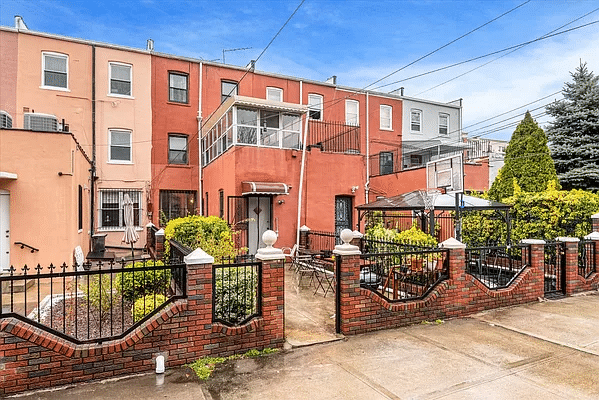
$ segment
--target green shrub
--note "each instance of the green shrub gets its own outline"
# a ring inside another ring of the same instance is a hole
[[[159,269],[161,270],[127,272],[117,273],[115,285],[120,292],[124,299],[132,301],[145,295],[156,293],[166,293],[170,286],[171,273],[169,269]],[[135,268],[147,266],[165,266],[161,260],[154,262],[138,262],[126,265],[124,269],[131,268]]]
[[[165,254],[169,254],[170,246],[169,239],[174,239],[183,245],[191,249],[201,248],[207,253],[212,256],[217,260],[224,258],[233,257],[237,254],[233,238],[233,236],[238,233],[232,231],[226,221],[215,216],[206,217],[194,215],[186,217],[174,219],[169,221],[165,229]]]
[[[240,267],[228,268],[215,268],[215,281],[214,296],[215,310],[214,315],[217,319],[221,319],[232,324],[236,324],[241,322],[251,315],[257,312],[258,296],[258,276],[254,266],[244,266]]]
[[[132,312],[134,321],[138,321],[150,313],[155,309],[167,301],[166,297],[161,294],[149,294],[145,296],[137,299],[134,304]]]
[[[118,287],[115,282],[111,282],[111,276],[108,274],[104,274],[100,275],[91,275],[85,280],[79,283],[79,286],[84,295],[84,298],[88,301],[91,306],[95,308],[101,313],[102,317],[109,312],[111,308],[120,298],[119,294],[114,292]]]

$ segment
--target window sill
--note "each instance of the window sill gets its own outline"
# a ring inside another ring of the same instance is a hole
[[[174,164],[168,163],[167,165],[168,167],[181,168],[188,169],[192,167],[188,164]]]
[[[109,93],[108,92],[107,97],[111,97],[125,99],[136,99],[133,96],[129,95],[123,95],[117,94]]]
[[[392,132],[395,131],[391,128],[382,128],[381,126],[380,130],[383,131],[387,131]]]
[[[83,231],[83,229],[78,229],[78,232],[76,233],[81,234]]]
[[[169,105],[174,105],[179,106],[190,107],[192,106],[188,103],[190,102],[185,103],[173,101],[167,101],[166,103]]]
[[[66,92],[71,92],[71,90],[67,88],[58,87],[41,85],[39,88],[42,89],[46,90],[50,90]]]
[[[108,164],[123,165],[131,165],[135,164],[131,161],[119,160],[108,160],[107,162]]]
[[[98,231],[105,232],[123,232],[125,231],[125,227],[119,227],[98,227]],[[136,232],[140,232],[144,230],[142,227],[136,226],[135,229]]]

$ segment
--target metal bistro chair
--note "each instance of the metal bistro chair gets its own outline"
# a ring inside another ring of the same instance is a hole
[[[290,258],[291,263],[289,269],[293,269],[298,277],[298,286],[301,286],[304,277],[309,277],[309,281],[308,284],[312,284],[313,280],[314,280],[315,270],[312,263],[313,257],[312,255],[306,255],[300,254],[299,248],[297,244],[296,244],[290,249],[289,253],[283,253],[286,257]]]
[[[321,260],[315,259],[313,261],[314,272],[315,294],[321,289],[322,289],[325,298],[329,291],[335,292],[334,285],[335,287],[335,276],[333,271],[328,271],[327,266],[331,264]]]

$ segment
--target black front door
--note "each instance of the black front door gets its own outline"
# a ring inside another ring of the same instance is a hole
[[[335,200],[335,224],[336,244],[340,244],[340,232],[344,229],[348,229],[352,230],[352,198],[347,196],[337,196]]]

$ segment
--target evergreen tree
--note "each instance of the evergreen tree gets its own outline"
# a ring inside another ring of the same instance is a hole
[[[525,116],[512,135],[506,150],[504,166],[500,170],[489,191],[489,198],[499,201],[514,194],[514,177],[520,188],[527,192],[540,192],[545,190],[550,181],[557,182],[556,170],[547,145],[547,138],[544,131],[538,125],[528,111]]]
[[[557,173],[562,186],[566,189],[578,188],[596,191],[599,189],[599,77],[594,76],[587,68],[585,63],[580,65],[572,75],[573,82],[566,83],[562,92],[565,99],[557,101],[546,107],[548,114],[554,117],[554,121],[548,129],[547,133]]]

